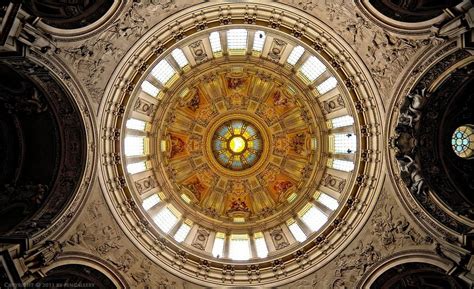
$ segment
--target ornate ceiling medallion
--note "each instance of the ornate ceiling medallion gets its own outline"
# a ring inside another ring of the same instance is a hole
[[[271,147],[270,130],[263,120],[253,113],[245,110],[229,111],[223,113],[217,114],[215,118],[210,121],[210,125],[206,129],[203,137],[206,141],[203,151],[210,169],[216,174],[224,178],[231,178],[237,180],[242,178],[251,177],[260,172],[265,168],[269,160],[269,148]]]
[[[241,119],[233,119],[220,125],[214,133],[212,139],[212,145],[211,150],[218,163],[224,167],[233,171],[241,171],[250,168],[260,159],[263,148],[263,142],[258,129],[253,124]]]

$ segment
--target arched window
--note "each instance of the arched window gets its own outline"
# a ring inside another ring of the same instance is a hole
[[[304,52],[305,51],[303,47],[302,46],[298,46],[293,49],[288,58],[287,61],[290,65],[295,65],[298,60],[300,59]]]
[[[250,259],[251,255],[250,250],[250,243],[249,238],[247,234],[233,234],[230,239],[229,252],[229,257],[234,260],[246,260]]]
[[[252,49],[253,51],[261,53],[262,52],[266,37],[266,35],[264,31],[256,31],[254,38],[253,47]]]
[[[225,240],[225,234],[221,232],[217,232],[216,235],[213,246],[212,253],[213,256],[218,258],[223,256],[223,252]]]

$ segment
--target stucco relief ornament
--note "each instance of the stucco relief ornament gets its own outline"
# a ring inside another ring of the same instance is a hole
[[[147,5],[147,10],[152,11],[152,12],[157,11],[160,9],[167,11],[171,9],[172,8],[176,7],[175,2],[175,0],[143,0],[142,3],[146,5]]]
[[[397,134],[390,139],[390,147],[396,150],[396,157],[400,170],[402,179],[407,185],[411,193],[417,195],[426,194],[428,190],[415,157],[416,151],[416,141],[414,135],[421,117],[422,110],[430,95],[424,87],[408,94],[404,102],[401,107],[397,125],[395,130]]]
[[[344,272],[349,271],[355,270],[357,275],[360,276],[366,272],[368,268],[380,260],[381,256],[380,252],[373,246],[373,242],[368,243],[364,244],[361,240],[359,246],[354,249],[351,253],[347,254],[341,254],[339,258],[336,262],[336,267],[335,276],[340,277],[344,275]]]
[[[425,241],[420,234],[415,231],[407,220],[405,216],[395,217],[393,211],[394,207],[386,204],[383,209],[379,210],[371,221],[372,223],[372,232],[377,238],[385,249],[394,249],[397,247],[403,247],[406,243],[413,244],[420,244]]]
[[[428,189],[425,183],[425,181],[421,173],[419,166],[415,163],[414,159],[407,155],[405,155],[397,159],[399,163],[400,169],[402,173],[402,179],[409,183],[409,190],[414,194],[418,195],[422,194],[426,194]]]
[[[41,248],[26,252],[27,257],[25,258],[24,262],[28,269],[31,270],[36,269],[47,266],[53,263],[63,251],[64,244],[58,241],[47,240]]]
[[[103,79],[103,75],[110,71],[113,65],[108,66],[108,64],[118,62],[124,54],[123,44],[115,41],[119,39],[120,41],[134,39],[142,35],[148,28],[148,24],[141,11],[143,4],[138,1],[133,3],[122,15],[121,17],[114,22],[105,30],[96,37],[71,47],[63,47],[60,49],[55,49],[56,53],[60,52],[68,61],[72,61],[73,66],[89,91],[95,101],[99,101],[103,92],[101,85]]]
[[[374,77],[374,79],[382,91],[382,95],[390,95],[389,90],[397,77],[399,72],[409,60],[409,59],[421,46],[430,43],[423,40],[414,40],[398,37],[389,33],[385,30],[376,27],[360,13],[358,13],[353,1],[336,0],[332,1],[326,0],[325,3],[327,16],[333,25],[344,38],[349,42],[355,43],[354,47],[358,50],[359,54],[366,56],[369,69]]]
[[[138,284],[148,283],[150,280],[151,274],[150,270],[151,270],[152,263],[149,259],[144,259],[141,264],[140,266],[140,270],[132,273],[131,274],[132,279]]]
[[[298,0],[294,2],[294,6],[295,4],[298,8],[299,7],[304,10],[312,10],[319,5],[316,2],[316,0]]]
[[[124,253],[119,255],[119,257],[115,259],[110,258],[106,259],[111,263],[119,270],[125,272],[123,273],[127,273],[130,269],[137,261],[137,257],[131,253],[127,248]]]

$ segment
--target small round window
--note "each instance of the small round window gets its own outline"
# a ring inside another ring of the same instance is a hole
[[[473,158],[474,143],[474,139],[473,126],[471,125],[465,125],[458,127],[455,131],[452,136],[451,144],[454,151],[459,157],[466,158]]]

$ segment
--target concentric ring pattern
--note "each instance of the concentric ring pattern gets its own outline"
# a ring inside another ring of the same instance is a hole
[[[288,278],[296,278],[301,272],[301,256],[308,262],[328,262],[338,248],[362,227],[362,221],[373,206],[374,195],[379,189],[376,166],[381,165],[377,128],[366,124],[379,118],[369,107],[378,105],[368,91],[372,81],[362,79],[366,73],[349,47],[337,38],[331,40],[316,38],[326,28],[315,19],[314,31],[309,28],[304,35],[292,31],[299,16],[297,12],[279,4],[258,4],[257,13],[262,22],[247,22],[248,6],[241,3],[231,3],[233,14],[221,14],[224,8],[211,2],[196,8],[205,17],[207,24],[196,31],[193,13],[187,10],[171,18],[182,26],[181,37],[162,24],[135,45],[135,70],[124,62],[108,92],[111,113],[104,117],[104,127],[115,126],[111,131],[120,131],[120,138],[106,130],[103,142],[104,155],[119,155],[120,162],[115,161],[114,166],[103,170],[104,184],[121,181],[120,189],[111,188],[106,195],[123,229],[130,231],[133,242],[166,269],[194,282],[245,284],[278,284],[280,271],[283,267]],[[272,25],[272,15],[276,8],[285,10],[277,27]],[[115,106],[123,107],[124,113],[117,113]],[[126,90],[118,89],[127,83]],[[336,58],[339,51],[346,51]]]
[[[220,164],[224,167],[234,171],[243,170],[252,167],[257,161],[259,159],[262,152],[263,144],[260,134],[256,127],[250,123],[239,119],[235,119],[226,122],[219,127],[213,135],[212,144],[212,150],[215,157]]]

